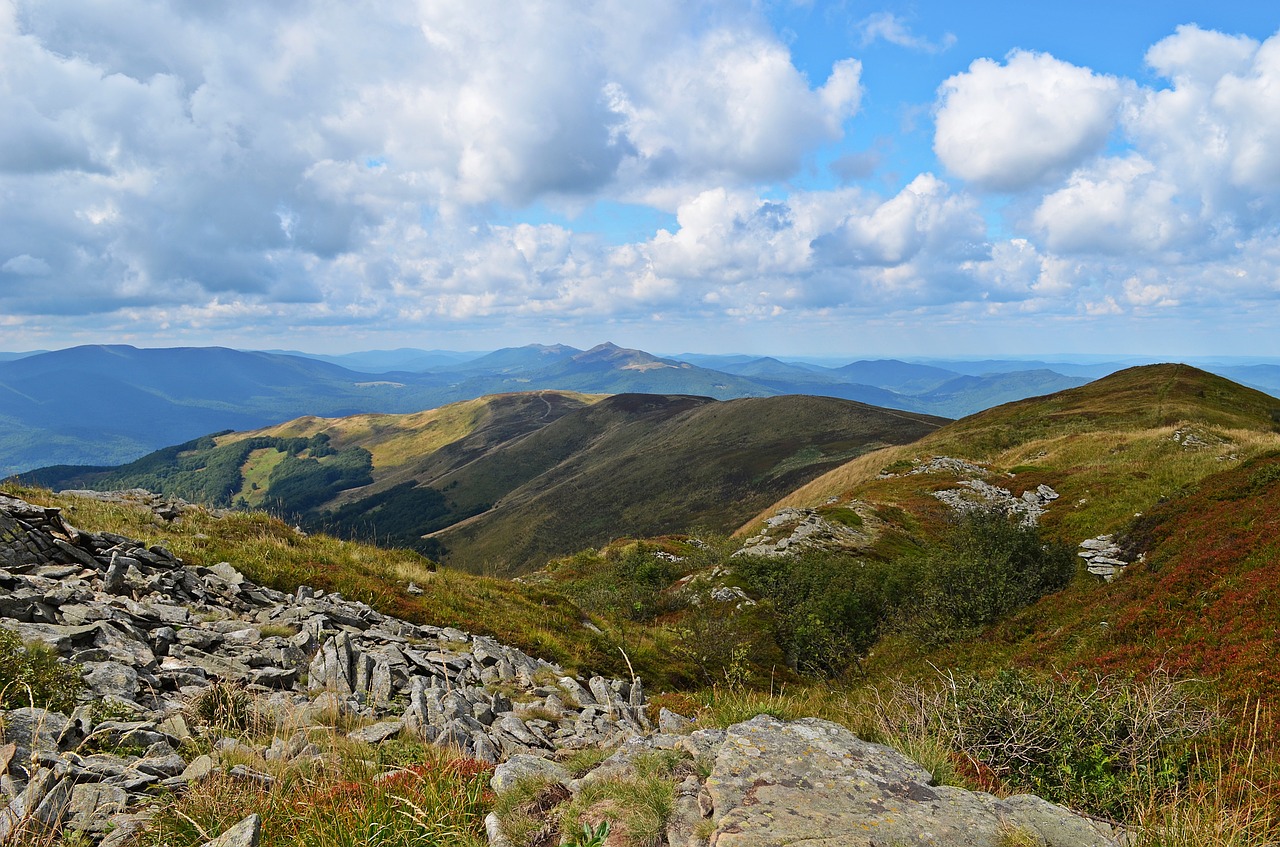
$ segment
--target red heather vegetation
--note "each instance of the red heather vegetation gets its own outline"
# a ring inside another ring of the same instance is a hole
[[[1280,703],[1280,455],[1270,454],[1208,478],[1192,492],[1163,503],[1135,521],[1122,541],[1147,555],[1111,585],[1072,590],[1050,597],[996,629],[994,641],[1013,647],[1013,658],[1020,664],[1071,668],[1124,675],[1147,675],[1160,668],[1177,678],[1200,680],[1229,707],[1242,708],[1254,702]]]

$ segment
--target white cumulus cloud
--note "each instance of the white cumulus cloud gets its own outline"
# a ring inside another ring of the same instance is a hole
[[[934,150],[949,172],[982,188],[1000,191],[1014,191],[1027,188],[1065,171],[1101,149],[1117,121],[1122,91],[1118,80],[1057,59],[1049,54],[1018,51],[1011,53],[1004,64],[980,58],[965,71],[946,80],[939,89]]]

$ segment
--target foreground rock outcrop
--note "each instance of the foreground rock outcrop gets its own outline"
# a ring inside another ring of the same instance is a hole
[[[624,781],[635,776],[637,761],[664,751],[679,751],[688,765],[673,768],[675,787],[672,815],[664,833],[670,847],[770,847],[799,844],[821,847],[997,847],[1010,843],[1030,843],[1053,847],[1116,847],[1128,841],[1110,825],[1081,816],[1029,794],[1005,798],[934,784],[928,770],[888,747],[863,741],[841,726],[815,718],[786,722],[764,714],[722,730],[696,730],[685,734],[661,732],[630,739],[594,771],[576,780],[553,764],[517,759],[498,767],[492,783],[500,791],[511,790],[519,780],[534,780],[545,786],[539,796],[568,798],[580,795],[599,780]],[[497,819],[490,819],[490,832],[495,845],[508,844]]]
[[[558,749],[608,744],[647,729],[641,681],[570,677],[560,667],[488,638],[449,627],[420,626],[381,614],[365,604],[301,586],[293,596],[251,583],[228,562],[202,568],[183,564],[167,550],[110,533],[82,532],[66,522],[60,513],[0,494],[0,625],[29,642],[43,642],[83,670],[82,704],[68,716],[31,707],[0,713],[0,844],[26,819],[71,828],[116,845],[132,830],[131,813],[149,804],[162,789],[177,789],[209,772],[211,763],[184,755],[190,703],[217,685],[258,697],[270,712],[294,715],[344,715],[365,725],[351,735],[373,744],[407,731],[492,764],[517,754],[548,755]],[[309,755],[305,734],[290,743],[279,742],[269,757]]]

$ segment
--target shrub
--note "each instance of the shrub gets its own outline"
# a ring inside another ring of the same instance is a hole
[[[766,600],[777,640],[792,668],[808,675],[844,673],[875,642],[891,609],[897,606],[909,588],[905,570],[893,565],[839,554],[812,552],[793,557],[745,557],[735,568],[751,590]]]
[[[24,645],[17,634],[7,629],[0,629],[0,708],[11,709],[32,705],[68,714],[74,709],[77,697],[83,686],[79,667],[61,660],[57,653],[45,645],[37,643]]]
[[[240,685],[232,682],[217,682],[201,690],[187,705],[188,714],[202,727],[233,732],[257,732],[264,721],[258,712],[252,695]]]
[[[944,686],[928,691],[917,688],[902,695],[916,702],[924,719],[979,771],[990,773],[1006,784],[1028,790],[1054,802],[1117,819],[1127,819],[1153,796],[1168,796],[1187,785],[1193,774],[1194,744],[1221,723],[1216,709],[1194,700],[1184,686],[1159,673],[1144,681],[1065,675],[1043,676],[1020,670],[1004,670],[991,677],[947,677]]]
[[[924,557],[921,592],[909,629],[925,643],[942,643],[970,635],[1047,594],[1065,588],[1077,570],[1076,558],[1066,545],[1044,542],[1037,527],[1026,525],[996,509],[973,511],[958,517],[949,534]]]
[[[632,543],[622,547],[613,547],[601,553],[585,551],[560,562],[560,568],[564,573],[556,586],[589,613],[620,616],[635,622],[647,622],[682,605],[682,601],[667,590],[687,569],[654,545],[645,543]]]

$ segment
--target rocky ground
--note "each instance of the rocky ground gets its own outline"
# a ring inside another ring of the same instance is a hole
[[[203,568],[184,564],[164,549],[112,534],[79,531],[58,512],[0,494],[0,624],[28,642],[44,642],[79,668],[86,686],[78,704],[63,714],[32,706],[0,712],[0,845],[13,841],[29,821],[82,834],[92,843],[121,847],[145,830],[160,798],[219,772],[244,780],[269,780],[232,754],[256,742],[232,733],[195,745],[198,706],[218,690],[251,697],[259,714],[291,714],[295,732],[249,752],[270,761],[318,756],[307,729],[334,726],[333,715],[346,715],[350,738],[373,745],[411,734],[497,766],[492,780],[497,791],[560,786],[536,812],[548,821],[540,831],[557,845],[556,808],[595,784],[628,780],[646,754],[667,753],[675,807],[656,844],[766,845],[803,841],[818,845],[953,844],[995,846],[1011,826],[1055,847],[1116,844],[1117,835],[1105,827],[1033,797],[1003,799],[933,785],[925,769],[887,748],[865,743],[838,726],[814,719],[787,723],[763,716],[725,730],[703,729],[669,712],[651,727],[641,681],[581,677],[486,637],[443,626],[420,626],[380,614],[365,604],[304,587],[289,595],[248,582],[230,562]],[[567,750],[612,750],[602,763],[577,779],[554,760]],[[245,821],[210,844],[243,847],[257,843],[260,822],[254,809],[245,809]],[[510,843],[498,816],[490,816],[488,833],[495,846]],[[628,824],[618,821],[610,843],[624,844]],[[607,817],[608,803],[591,812]]]

